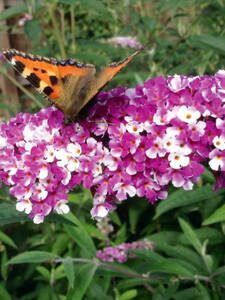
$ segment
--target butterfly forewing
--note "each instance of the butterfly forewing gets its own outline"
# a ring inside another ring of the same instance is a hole
[[[99,72],[99,74],[90,82],[89,80],[88,89],[88,93],[85,98],[80,108],[80,110],[100,91],[101,91],[108,82],[122,69],[139,53],[140,53],[140,50],[134,53],[122,61],[118,62],[112,63],[106,68],[105,68]]]
[[[6,58],[19,73],[25,78],[40,92],[48,96],[55,105],[63,111],[67,105],[64,101],[72,99],[65,99],[65,97],[61,98],[64,92],[63,91],[67,76],[72,75],[76,78],[82,77],[89,73],[91,70],[95,69],[94,65],[83,64],[70,60],[59,61],[55,59],[50,59],[43,57],[24,53],[13,49],[10,49],[2,52]]]
[[[40,92],[49,97],[52,103],[64,112],[66,119],[75,119],[80,111],[115,75],[137,55],[141,51],[137,51],[133,54],[120,62],[111,64],[100,72],[99,75],[95,76],[95,65],[84,64],[71,60],[71,59],[59,61],[54,58],[50,59],[21,52],[14,49],[3,51],[3,54],[16,70],[24,77]]]

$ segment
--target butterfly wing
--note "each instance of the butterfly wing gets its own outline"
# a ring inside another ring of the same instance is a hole
[[[66,119],[74,119],[82,109],[111,79],[135,57],[141,50],[137,51],[122,61],[117,63],[110,64],[107,68],[103,69],[97,77],[95,77],[95,65],[84,64],[71,60],[71,59],[59,61],[53,58],[49,59],[49,58],[28,54],[12,49],[3,51],[3,54],[16,70],[24,77],[41,93],[49,97],[52,103],[64,112]]]
[[[71,59],[59,61],[53,58],[51,59],[44,57],[28,54],[12,49],[8,50],[4,50],[3,54],[5,57],[18,72],[25,78],[41,93],[49,97],[52,103],[60,109],[65,112],[72,101],[71,97],[73,92],[70,92],[70,87],[72,83],[76,85],[82,80],[80,79],[95,73],[95,66],[88,64],[84,64],[71,60]],[[70,80],[71,77],[74,80]]]
[[[98,83],[98,86],[104,85],[108,83],[114,76],[130,62],[143,50],[139,50],[137,51],[123,60],[119,62],[115,62],[110,64],[107,68],[103,69],[104,70],[100,72],[97,83]],[[102,88],[101,86],[100,88]]]
[[[104,88],[104,87],[113,77],[117,75],[119,71],[123,69],[126,65],[136,57],[142,50],[139,50],[134,53],[123,60],[119,62],[112,63],[107,67],[101,71],[100,72],[95,79],[89,86],[90,90],[87,96],[84,100],[81,107],[80,106],[80,110],[100,91]]]

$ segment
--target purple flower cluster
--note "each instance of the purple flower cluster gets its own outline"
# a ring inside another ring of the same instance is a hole
[[[98,250],[97,253],[97,257],[101,260],[108,262],[114,262],[115,260],[120,263],[122,263],[126,262],[129,257],[132,258],[136,258],[136,255],[128,252],[131,249],[140,249],[153,250],[155,243],[151,242],[147,239],[142,240],[130,243],[125,243],[121,244],[111,247],[106,247],[102,250]]]
[[[87,120],[79,123],[73,123],[65,127],[63,123],[63,113],[52,106],[35,114],[21,113],[7,123],[0,125],[0,177],[6,185],[11,185],[10,193],[17,198],[16,208],[20,211],[24,211],[37,223],[43,222],[45,216],[54,211],[60,214],[69,212],[69,208],[67,204],[68,192],[77,185],[81,184],[92,191],[94,204],[91,214],[95,219],[100,219],[106,216],[111,210],[115,209],[117,203],[134,196],[145,197],[152,203],[167,197],[167,190],[170,183],[177,187],[181,187],[186,190],[192,189],[193,183],[197,182],[204,169],[201,162],[207,163],[214,173],[217,181],[216,188],[225,186],[225,71],[219,71],[213,76],[192,76],[174,75],[167,79],[162,76],[146,81],[143,86],[136,86],[136,88],[119,88],[99,94],[97,103],[92,109]]]
[[[141,44],[138,42],[137,37],[132,37],[126,36],[128,37],[122,36],[118,36],[108,39],[108,41],[109,43],[114,45],[116,47],[120,47],[124,48],[127,47],[134,48],[138,50],[142,49],[143,48]]]

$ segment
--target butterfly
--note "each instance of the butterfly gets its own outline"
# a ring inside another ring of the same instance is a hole
[[[103,69],[96,75],[96,69],[94,65],[77,62],[71,59],[62,60],[58,60],[54,58],[48,58],[24,53],[14,49],[9,49],[7,50],[3,50],[3,54],[5,57],[14,68],[17,71],[25,78],[41,93],[48,97],[51,103],[64,112],[65,117],[65,121],[69,121],[76,120],[83,109],[89,105],[91,101],[106,84],[138,54],[141,50],[137,51],[120,62],[112,63],[107,67]]]

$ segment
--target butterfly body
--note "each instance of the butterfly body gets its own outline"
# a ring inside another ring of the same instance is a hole
[[[48,97],[51,103],[64,112],[65,116],[65,120],[75,120],[80,112],[101,89],[127,64],[141,51],[136,51],[135,53],[118,63],[113,63],[98,73],[96,75],[96,70],[94,65],[80,63],[70,59],[60,61],[53,58],[51,59],[44,57],[28,54],[12,49],[3,51],[3,54],[16,70],[24,77],[41,93]]]

